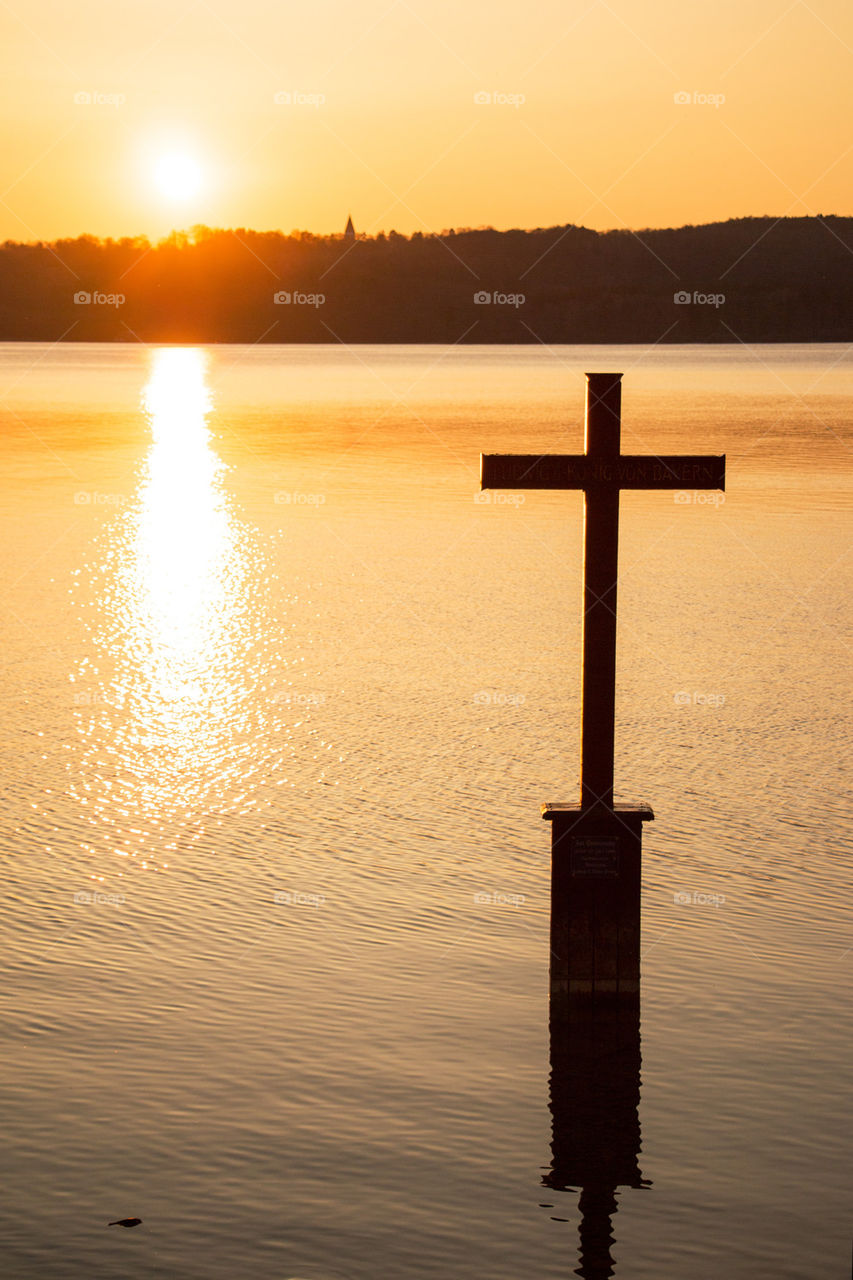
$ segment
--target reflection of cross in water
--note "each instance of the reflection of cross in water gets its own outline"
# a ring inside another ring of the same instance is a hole
[[[551,1062],[552,1164],[542,1183],[555,1191],[580,1190],[580,1266],[575,1273],[587,1280],[608,1280],[614,1273],[612,1218],[617,1208],[616,1190],[619,1186],[648,1187],[637,1164],[640,1147],[639,1099],[640,1095],[640,1045],[639,998],[595,1006],[574,1004],[567,1018],[551,1010]]]

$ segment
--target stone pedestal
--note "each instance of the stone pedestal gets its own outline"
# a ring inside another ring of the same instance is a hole
[[[647,805],[618,805],[611,806],[543,805],[542,816],[552,824],[551,943],[550,969],[552,1018],[565,1004],[579,1000],[609,1001],[618,998],[638,999],[640,987],[641,857],[642,824],[655,816]]]

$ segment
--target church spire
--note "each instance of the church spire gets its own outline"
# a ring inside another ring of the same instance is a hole
[[[345,240],[350,241],[354,241],[356,238],[354,227],[351,216],[348,216],[344,236]]]

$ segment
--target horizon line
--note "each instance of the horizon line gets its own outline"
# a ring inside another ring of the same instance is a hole
[[[599,236],[625,234],[633,236],[701,229],[741,222],[800,222],[853,221],[853,214],[824,213],[801,215],[775,215],[766,213],[761,215],[742,215],[700,223],[687,223],[675,226],[631,228],[627,226],[597,229],[570,222],[546,226],[497,228],[489,224],[445,228],[440,231],[399,232],[393,228],[374,232],[356,232],[356,240],[369,241],[392,237],[410,241],[417,237],[424,239],[441,239],[447,236],[489,232],[500,235],[517,233],[529,234],[576,230]],[[10,246],[35,247],[85,239],[103,243],[119,243],[123,241],[144,241],[153,246],[164,244],[174,237],[185,237],[192,241],[201,233],[234,235],[239,232],[257,235],[277,235],[286,239],[302,236],[311,236],[319,240],[345,240],[346,232],[316,232],[306,228],[296,228],[286,231],[280,228],[257,228],[241,225],[226,227],[197,222],[187,227],[175,227],[155,240],[145,233],[129,233],[101,236],[85,231],[49,239],[44,237],[31,240],[16,240],[8,238],[0,242],[0,247]]]

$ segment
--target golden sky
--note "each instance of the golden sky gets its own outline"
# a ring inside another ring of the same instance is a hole
[[[3,57],[0,239],[28,240],[81,234],[158,236],[195,224],[340,232],[350,211],[359,231],[433,231],[462,226],[529,227],[574,223],[596,228],[674,226],[747,215],[850,214],[853,186],[853,8],[848,0],[402,0],[240,0],[31,0],[4,0],[0,20]]]

